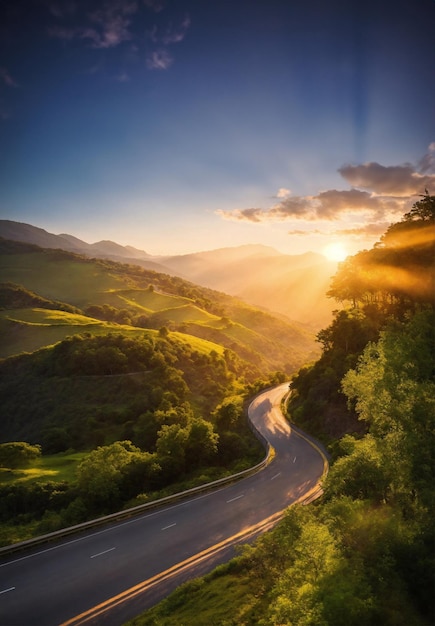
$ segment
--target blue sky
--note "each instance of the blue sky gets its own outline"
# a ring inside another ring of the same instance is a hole
[[[0,14],[0,217],[33,224],[55,233],[66,232],[90,242],[107,239],[141,248],[152,254],[176,254],[250,243],[263,243],[290,254],[322,249],[330,242],[343,242],[349,252],[372,246],[391,221],[397,221],[426,188],[435,194],[435,3],[431,0],[215,0],[2,0]]]

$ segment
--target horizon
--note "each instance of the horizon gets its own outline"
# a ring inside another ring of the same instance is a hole
[[[216,247],[218,248],[192,250],[185,253],[171,255],[167,254],[154,255],[150,254],[148,250],[138,248],[129,244],[120,244],[118,241],[110,239],[103,239],[96,241],[88,241],[77,236],[73,233],[62,232],[60,233],[54,233],[36,224],[31,224],[14,220],[10,220],[6,218],[0,218],[0,221],[10,221],[11,223],[18,224],[41,230],[50,235],[54,235],[60,237],[66,236],[75,238],[81,242],[89,245],[108,244],[114,244],[119,245],[125,248],[131,248],[138,252],[142,252],[151,257],[156,259],[163,258],[168,258],[172,256],[186,256],[196,254],[206,254],[221,251],[227,249],[231,250],[241,248],[262,248],[269,249],[273,252],[279,255],[288,255],[288,253],[283,252],[272,246],[259,242],[254,242],[244,243],[237,245]],[[328,257],[324,253],[308,250],[291,256],[314,255]]]
[[[299,255],[309,251],[339,257],[372,247],[392,222],[399,221],[423,192],[435,193],[435,83],[429,58],[435,59],[435,42],[432,36],[435,6],[431,0],[370,2],[308,1],[301,6],[278,0],[238,0],[229,6],[197,0],[47,0],[43,2],[21,1],[0,7],[0,141],[4,148],[0,157],[0,218],[34,225],[54,234],[68,233],[88,243],[107,240],[146,251],[151,256],[171,256],[253,244],[270,246],[282,254]]]

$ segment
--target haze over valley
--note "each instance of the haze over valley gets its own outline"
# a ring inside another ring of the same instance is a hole
[[[109,240],[90,244],[68,234],[55,235],[37,227],[8,220],[0,220],[0,237],[31,243],[42,247],[63,249],[92,257],[106,258],[121,262],[135,264],[148,269],[181,277],[200,285],[239,297],[252,304],[284,315],[291,320],[306,324],[316,330],[328,324],[338,304],[326,296],[330,281],[337,267],[337,261],[328,261],[325,256],[317,253],[306,253],[298,255],[285,255],[270,247],[254,244],[177,256],[156,257],[130,246],[122,246]]]

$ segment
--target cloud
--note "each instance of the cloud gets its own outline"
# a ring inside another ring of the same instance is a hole
[[[340,229],[333,232],[334,235],[349,236],[359,238],[370,238],[377,237],[383,235],[390,225],[390,222],[381,222],[377,223],[371,223],[357,227],[346,229]]]
[[[318,229],[312,230],[306,230],[294,229],[296,230],[287,231],[287,234],[293,236],[297,236],[326,235],[324,234],[330,235],[330,233],[325,233],[325,232]]]
[[[168,51],[168,47],[183,41],[190,27],[191,21],[188,15],[177,22],[166,22],[166,26],[159,27],[155,25],[144,32],[141,22],[140,10],[144,13],[147,9],[157,13],[164,9],[164,3],[159,0],[98,0],[91,5],[87,0],[66,0],[64,4],[59,0],[45,0],[49,13],[57,20],[47,30],[50,36],[66,43],[83,41],[89,47],[96,49],[106,49],[115,48],[121,44],[128,41],[138,55],[141,49],[145,58],[147,68],[153,70],[166,70],[173,64],[173,57]],[[147,52],[142,46],[147,37],[155,45],[155,49]],[[128,75],[128,72],[122,71],[119,76]]]
[[[90,14],[91,21],[95,23],[98,30],[91,28],[85,29],[81,35],[82,38],[90,38],[94,47],[99,48],[108,48],[119,45],[120,43],[131,39],[132,35],[129,29],[131,21],[131,17],[137,10],[137,4],[135,1],[111,0],[113,1],[105,4],[98,10]]]
[[[185,37],[191,23],[189,16],[186,16],[183,21],[179,25],[175,27],[171,24],[170,24],[162,38],[162,44],[169,45],[181,42]]]
[[[191,23],[190,17],[187,15],[180,24],[175,27],[171,22],[162,33],[159,32],[159,28],[155,24],[147,33],[148,38],[154,43],[166,46],[180,43],[185,37]]]
[[[435,174],[435,142],[433,142],[428,146],[428,150],[419,163],[419,169],[421,173],[430,173]]]
[[[173,59],[167,50],[161,49],[149,53],[146,59],[146,64],[149,70],[165,70],[169,68],[173,63]]]
[[[404,207],[404,200],[391,197],[383,197],[374,195],[368,192],[352,188],[351,190],[346,190],[342,191],[332,190],[321,192],[315,197],[314,202],[316,206],[316,218],[331,220],[335,219],[343,213],[369,213],[377,219],[381,219],[386,215],[393,213],[398,213],[402,211]]]
[[[91,12],[87,12],[78,25],[54,25],[48,28],[49,35],[64,41],[70,41],[74,39],[90,40],[92,48],[110,48],[118,45],[133,38],[130,28],[132,17],[138,10],[138,3],[134,0],[112,0],[102,2],[98,8]],[[59,19],[65,20],[75,16],[77,7],[76,3],[72,2],[64,6],[58,3],[53,3],[50,8],[51,13]],[[65,6],[69,6],[67,11]]]
[[[321,192],[315,196],[298,197],[298,196],[284,198],[281,202],[268,209],[255,208],[239,209],[228,211],[219,210],[218,214],[225,219],[240,221],[262,222],[273,221],[284,221],[294,219],[309,221],[323,220],[332,221],[338,219],[345,214],[361,214],[370,216],[375,219],[382,219],[386,216],[403,212],[406,207],[406,201],[401,198],[395,198],[375,196],[366,191],[353,189],[344,191],[334,190],[329,190]]]
[[[310,236],[317,235],[329,237],[334,236],[345,237],[359,239],[372,239],[375,237],[379,237],[384,234],[392,222],[378,222],[376,223],[370,223],[356,226],[351,228],[330,230],[322,229],[305,230],[297,229],[287,231],[287,234],[291,236]]]
[[[377,194],[387,194],[397,196],[408,196],[416,194],[423,193],[425,188],[435,188],[435,176],[421,174],[410,164],[395,166],[384,166],[374,162],[364,164],[355,166],[351,165],[345,165],[338,170],[343,177],[352,185],[359,188],[368,189]]]
[[[435,188],[435,174],[428,173],[435,170],[435,141],[429,145],[427,152],[420,161],[418,168],[410,164],[395,166],[385,166],[374,162],[358,165],[344,165],[338,171],[352,187],[346,190],[333,189],[322,191],[312,196],[292,196],[289,189],[281,187],[275,197],[281,201],[268,208],[250,208],[216,211],[223,219],[256,223],[278,221],[300,220],[308,222],[319,221],[327,221],[331,222],[348,217],[370,220],[369,225],[343,232],[343,234],[373,236],[384,232],[388,220],[393,221],[409,210],[417,198],[426,189],[432,193]],[[303,234],[299,231],[292,231],[293,234]]]
[[[277,193],[276,196],[278,198],[285,198],[291,195],[291,190],[286,188],[280,188]]]

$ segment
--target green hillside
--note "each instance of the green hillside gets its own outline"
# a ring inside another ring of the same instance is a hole
[[[51,345],[72,334],[84,332],[97,335],[117,330],[137,336],[138,328],[158,329],[164,326],[170,330],[189,334],[232,350],[242,358],[254,361],[257,374],[280,370],[290,374],[317,354],[317,348],[312,335],[301,327],[297,327],[224,294],[200,287],[178,278],[154,272],[135,266],[88,258],[58,250],[45,250],[32,245],[0,240],[0,275],[2,283],[0,305],[0,357],[5,357]]]

